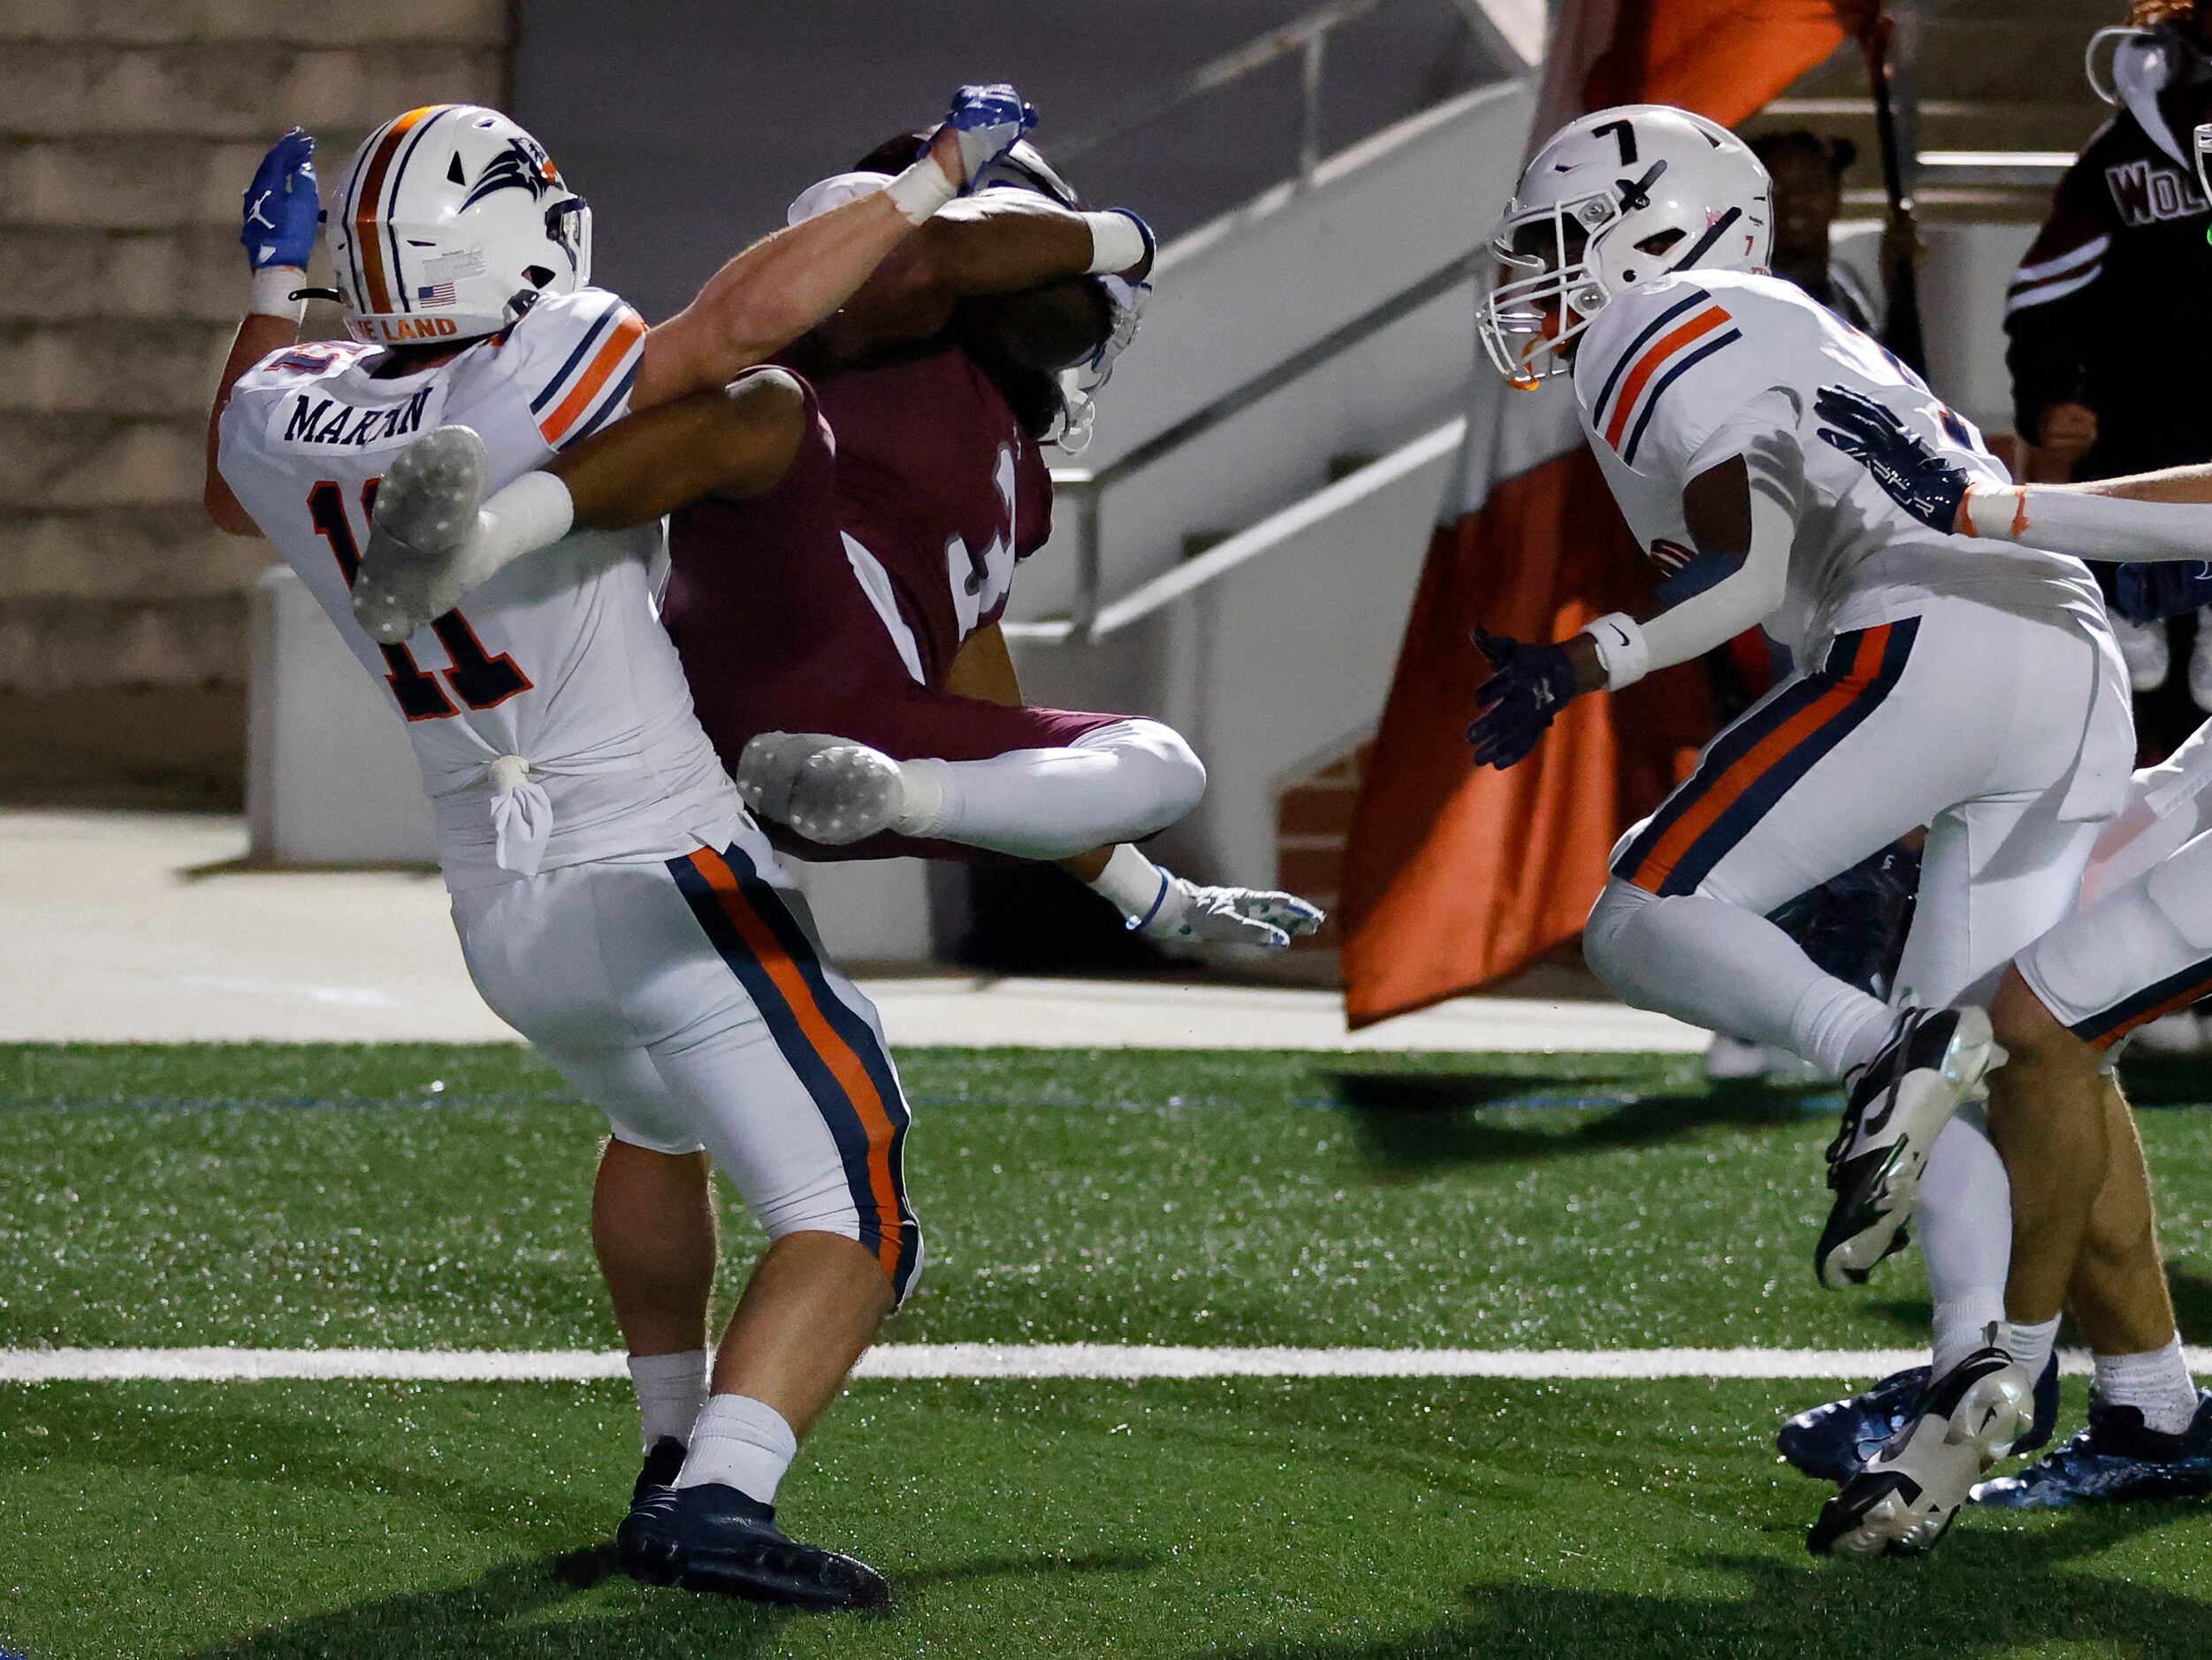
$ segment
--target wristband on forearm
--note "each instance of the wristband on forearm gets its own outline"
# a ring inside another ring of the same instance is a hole
[[[1964,498],[1964,514],[1972,533],[2087,559],[2142,562],[2212,559],[2212,504],[2173,501],[2147,501],[2056,486],[1976,487]]]
[[[1606,689],[1616,691],[1638,682],[1648,673],[1650,656],[1649,643],[1642,625],[1626,613],[1614,613],[1594,621],[1583,631],[1592,639],[1599,662],[1606,673]]]
[[[1962,528],[1968,536],[2015,541],[2028,528],[2025,486],[2005,487],[1978,484],[1969,485],[1961,504]]]
[[[886,195],[911,225],[919,226],[957,195],[958,187],[927,150],[920,157],[884,187]]]
[[[1087,271],[1091,274],[1110,274],[1130,270],[1143,263],[1149,247],[1143,228],[1133,215],[1117,209],[1082,213],[1092,236],[1093,255]]]
[[[305,272],[297,267],[271,265],[252,272],[248,313],[277,317],[299,324],[304,320],[305,301],[292,297],[305,284]]]

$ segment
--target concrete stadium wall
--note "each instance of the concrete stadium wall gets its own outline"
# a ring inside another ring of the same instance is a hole
[[[0,9],[0,689],[55,695],[89,686],[242,684],[246,677],[248,588],[271,555],[262,542],[215,532],[200,508],[205,405],[244,297],[244,264],[235,240],[239,195],[266,143],[295,121],[317,132],[327,175],[369,127],[410,103],[502,95],[508,8],[503,0],[11,0]]]

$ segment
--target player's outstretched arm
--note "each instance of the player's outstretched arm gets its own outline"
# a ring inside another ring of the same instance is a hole
[[[1113,275],[1134,286],[1149,275],[1157,246],[1148,225],[1131,209],[1079,211],[1028,191],[994,190],[954,202],[894,250],[847,304],[809,334],[807,367],[827,369],[865,359],[873,351],[897,343],[931,339],[946,329],[959,301],[968,298],[1021,292],[1066,278]]]
[[[305,307],[290,295],[302,285],[320,223],[312,136],[296,126],[286,133],[265,155],[243,195],[241,235],[253,278],[248,311],[241,322],[213,396],[207,428],[203,505],[217,528],[233,534],[256,535],[258,529],[219,471],[219,422],[238,379],[262,359],[295,343]]]
[[[2079,484],[1994,485],[1976,479],[1942,456],[1881,403],[1841,387],[1827,387],[1814,399],[1821,440],[1861,463],[1890,498],[1924,523],[1949,533],[2005,540],[2086,559],[2134,562],[2212,559],[2212,466],[2192,466]]]
[[[386,469],[351,598],[355,618],[378,643],[400,643],[511,564],[582,528],[614,530],[646,523],[710,493],[743,499],[770,490],[782,478],[804,440],[811,420],[805,390],[789,372],[771,368],[747,372],[720,390],[691,394],[611,423],[565,450],[543,470],[529,472],[484,499],[487,460],[481,438],[463,426],[440,427],[403,449]]]
[[[898,244],[945,205],[980,171],[1034,125],[1035,114],[1010,86],[964,87],[922,157],[884,188],[761,240],[723,266],[682,313],[648,332],[629,404],[633,412],[692,392],[711,390],[774,354],[840,308]]]

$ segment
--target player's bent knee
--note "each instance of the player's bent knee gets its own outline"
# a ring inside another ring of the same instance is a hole
[[[1146,719],[1134,719],[1095,735],[1096,741],[1079,740],[1079,746],[1110,750],[1120,755],[1134,791],[1142,796],[1142,815],[1161,829],[1184,818],[1200,803],[1208,785],[1208,774],[1203,763],[1179,733],[1162,723]]]
[[[828,1235],[850,1242],[856,1251],[864,1252],[890,1285],[894,1311],[911,1295],[927,1261],[926,1244],[919,1223],[903,1200],[896,1223],[886,1217],[887,1232],[874,1237],[866,1236],[850,1199],[827,1192],[756,1208],[756,1216],[772,1245],[801,1234]]]
[[[1649,954],[1635,949],[1635,937],[1651,908],[1662,902],[1647,891],[1616,878],[1611,879],[1593,906],[1583,929],[1583,949],[1587,966],[1614,993],[1633,1001],[1642,978],[1641,969]]]
[[[2017,1080],[2023,1073],[2066,1070],[2094,1073],[2101,1061],[2097,1050],[2059,1023],[2016,968],[2008,968],[1990,1004],[1989,1012],[1995,1038],[2010,1056],[2005,1067]]]

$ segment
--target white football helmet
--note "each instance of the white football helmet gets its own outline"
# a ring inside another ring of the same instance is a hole
[[[569,294],[589,285],[591,219],[585,201],[568,188],[543,147],[508,116],[479,105],[446,103],[409,110],[371,133],[351,160],[328,217],[327,232],[347,331],[357,340],[394,345],[467,339],[498,331],[519,316],[541,293]]]
[[[1571,362],[1570,343],[1614,295],[1639,283],[1688,268],[1755,270],[1765,269],[1771,244],[1772,180],[1745,142],[1707,118],[1672,106],[1645,104],[1599,110],[1562,127],[1530,160],[1491,241],[1499,269],[1477,324],[1485,347],[1501,375],[1524,386],[1567,370]]]

